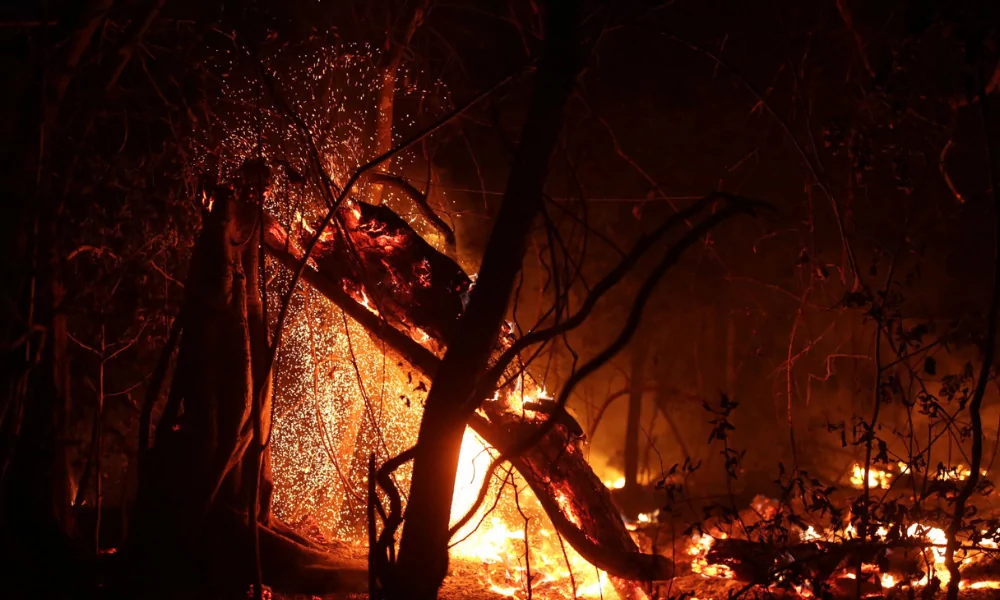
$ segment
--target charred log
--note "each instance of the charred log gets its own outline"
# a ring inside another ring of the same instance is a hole
[[[464,308],[463,297],[471,286],[471,280],[452,260],[438,252],[419,236],[406,222],[387,207],[355,202],[351,207],[339,210],[337,219],[340,231],[322,235],[311,256],[311,265],[346,294],[414,339],[424,342],[447,340]],[[279,223],[268,217],[265,232],[265,244],[280,258],[287,256],[297,260],[303,256],[302,249],[310,234],[302,229],[289,235]]]
[[[514,460],[514,466],[530,485],[558,531],[584,558],[612,575],[626,579],[649,580],[672,578],[672,563],[665,557],[641,554],[632,540],[607,490],[586,461],[578,446],[581,437],[578,424],[561,421],[538,445]],[[343,282],[344,267],[316,260],[303,271],[303,279],[385,343],[402,358],[429,378],[433,378],[441,359],[410,336],[417,335],[415,328],[397,328],[364,306]],[[488,402],[483,406],[488,418],[473,414],[468,425],[492,446],[504,450],[539,426],[539,421],[504,412],[498,404]],[[288,268],[294,268],[300,260],[301,252],[275,220],[267,218],[267,252]],[[461,288],[448,286],[438,288],[436,282],[429,294],[461,303]],[[423,320],[425,332],[443,332],[451,325],[450,315],[444,315],[445,322],[434,323]],[[435,265],[451,261],[428,246],[422,250],[436,253]],[[434,336],[431,347],[444,347],[447,338]],[[414,323],[415,319],[404,312],[398,323]],[[400,279],[398,283],[407,288],[418,286],[417,282]],[[451,263],[444,272],[462,271],[456,264]],[[414,277],[411,271],[399,270],[400,276]],[[367,255],[375,260],[374,252]]]
[[[815,541],[787,544],[770,543],[733,538],[715,539],[705,558],[710,565],[724,565],[730,569],[735,579],[748,583],[767,586],[781,580],[807,580],[829,584],[840,574],[854,571],[853,567],[859,562],[870,565],[877,565],[879,572],[892,575],[897,581],[917,581],[923,578],[927,565],[928,546],[917,540],[867,541],[856,539],[841,541]],[[997,571],[998,561],[991,557],[964,568],[964,577],[971,580],[992,578]]]

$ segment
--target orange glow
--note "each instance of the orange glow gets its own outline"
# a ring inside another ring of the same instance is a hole
[[[360,290],[361,295],[361,299],[360,303],[370,312],[377,316],[380,314],[377,308],[371,304],[367,295],[363,287],[361,287]]]
[[[559,539],[531,490],[519,479],[515,480],[518,497],[516,503],[511,485],[501,486],[507,470],[500,468],[490,494],[474,518],[455,534],[453,543],[459,540],[451,549],[451,555],[474,560],[483,564],[483,581],[491,591],[502,596],[524,600],[527,596],[527,570],[525,566],[525,536],[524,523],[517,505],[530,517],[529,540],[533,597],[572,597],[570,586],[570,568],[577,586],[576,593],[577,598],[596,598],[615,599],[617,595],[604,573],[597,570],[565,543],[565,557]],[[463,438],[452,504],[452,519],[456,520],[472,508],[495,453],[473,430],[467,429]],[[557,491],[555,496],[570,520],[579,525],[579,520],[565,496]],[[502,494],[495,510],[487,515],[498,493]]]
[[[723,578],[730,579],[734,577],[734,574],[728,566],[724,565],[710,564],[707,558],[708,553],[715,542],[716,539],[704,532],[701,536],[694,536],[691,543],[688,548],[687,553],[693,557],[691,568],[692,572],[707,578]],[[724,540],[727,536],[720,533],[719,538]]]
[[[893,475],[890,472],[870,467],[868,475],[868,484],[870,488],[888,489]],[[851,484],[858,489],[864,488],[865,476],[865,470],[863,466],[859,464],[855,464],[852,469],[852,473],[850,479]]]

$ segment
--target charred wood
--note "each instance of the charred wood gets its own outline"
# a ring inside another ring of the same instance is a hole
[[[322,235],[311,256],[309,266],[321,272],[343,292],[414,339],[428,342],[448,339],[463,309],[463,296],[471,286],[471,280],[452,260],[438,252],[426,242],[402,219],[387,207],[357,202],[350,208],[340,210],[338,215],[343,235]],[[287,264],[289,258],[299,262],[309,233],[304,231],[290,235],[274,219],[266,218],[265,242],[270,252]]]
[[[577,446],[581,438],[578,424],[561,421],[545,438],[542,443],[515,459],[514,466],[530,485],[560,534],[587,560],[613,575],[626,579],[666,579],[672,577],[672,563],[664,557],[641,554],[634,544],[606,488],[592,470]],[[318,261],[307,266],[301,277],[425,376],[433,379],[440,361],[437,356],[410,336],[418,335],[414,327],[398,329],[363,305],[350,291],[349,283],[343,279],[344,268]],[[484,407],[489,418],[473,415],[468,425],[493,447],[503,450],[538,426],[538,422],[521,419],[519,415],[506,414],[488,402]],[[292,241],[277,221],[269,217],[265,219],[267,252],[287,268],[294,269],[301,259],[301,248]],[[453,286],[431,292],[437,297],[460,303],[462,290]],[[423,321],[427,331],[442,332],[450,326],[450,315],[444,315],[445,321],[438,323]],[[403,313],[397,324],[415,322],[413,317]],[[445,337],[434,337],[433,342],[442,347],[447,343]],[[451,260],[437,253],[435,265]],[[452,262],[445,272],[461,271]],[[416,282],[400,280],[404,287],[416,286]],[[403,270],[398,272],[413,278],[412,271]],[[428,246],[424,251],[437,252]]]

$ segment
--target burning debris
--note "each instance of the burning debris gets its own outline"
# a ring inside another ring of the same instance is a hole
[[[330,281],[338,282],[343,292],[377,316],[383,316],[393,326],[407,333],[413,339],[427,343],[435,341],[433,349],[440,349],[440,340],[446,339],[463,309],[462,296],[471,285],[471,281],[455,263],[432,248],[389,208],[359,202],[351,202],[351,208],[342,210],[337,225],[343,235],[331,235],[325,240],[321,238],[311,257],[311,265]],[[291,237],[276,220],[269,218],[266,229],[266,242],[271,253],[286,264],[294,264],[304,255],[302,250],[310,236],[307,228],[301,228],[302,235]]]
[[[852,522],[805,526],[788,520],[790,507],[774,500],[760,498],[753,503],[757,507],[741,511],[739,520],[728,525],[718,525],[693,535],[685,548],[691,573],[708,580],[733,580],[737,586],[750,585],[776,593],[806,598],[826,595],[832,598],[855,597],[859,588],[865,597],[897,591],[922,589],[947,585],[950,575],[945,563],[946,532],[939,527],[914,523],[894,533],[881,526],[867,541],[861,539]],[[977,542],[971,541],[957,560],[964,574],[961,590],[1000,590],[1000,580],[994,576],[1000,571],[1000,554],[996,553],[998,531],[984,531]],[[747,539],[765,533],[769,522],[787,522],[783,530],[772,529],[772,534],[789,533],[787,539],[763,538],[755,540]],[[699,589],[698,583],[683,577],[677,583],[679,590]],[[704,592],[694,591],[700,598]]]

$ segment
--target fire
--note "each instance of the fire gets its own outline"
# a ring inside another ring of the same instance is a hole
[[[527,538],[533,597],[573,597],[571,581],[576,584],[575,597],[612,599],[617,597],[606,575],[592,566],[567,544],[561,542],[534,494],[514,473],[509,477],[504,469],[499,469],[486,500],[473,519],[455,534],[451,556],[466,558],[482,563],[484,584],[494,593],[519,600],[527,598],[528,566],[526,562],[525,542]],[[489,467],[496,452],[472,430],[466,429],[462,444],[451,511],[453,520],[462,517],[474,504]],[[572,510],[566,509],[567,516],[572,520],[578,519]],[[562,503],[567,501],[556,493],[556,499]],[[526,530],[525,515],[529,520]]]
[[[935,578],[945,586],[951,578],[945,563],[946,532],[939,527],[914,522],[905,531],[905,537],[919,543],[925,558],[921,563],[925,570],[917,581],[905,579],[899,573],[881,572],[875,564],[863,564],[864,572],[877,578],[883,589],[925,587]],[[692,557],[691,572],[706,578],[731,579],[735,575],[727,565],[709,563],[708,555],[716,541],[728,537],[724,532],[715,532],[711,535],[707,533],[693,536],[687,547],[687,553]],[[804,542],[817,541],[836,542],[854,538],[858,534],[849,522],[842,531],[836,528],[826,529],[811,525],[799,532],[799,539]],[[963,581],[960,588],[973,590],[990,589],[1000,589],[1000,581]],[[960,566],[965,567],[989,557],[987,553],[976,554],[964,554],[960,551],[955,557]],[[814,597],[813,591],[806,586],[794,585],[795,592],[802,598]],[[876,540],[888,540],[889,532],[885,527],[879,527],[871,537]],[[980,540],[978,547],[988,551],[998,546],[991,538]],[[835,576],[846,579],[857,579],[853,569],[845,569]],[[989,535],[989,531],[982,531],[983,536]]]
[[[693,536],[691,544],[687,551],[692,557],[691,571],[708,578],[725,578],[730,579],[734,577],[732,570],[728,566],[709,563],[707,557],[708,553],[715,542],[715,538],[704,532],[701,536]],[[719,534],[721,539],[728,537],[724,534]]]
[[[871,467],[870,466],[868,476],[868,487],[873,488],[888,489],[892,478],[892,473]],[[853,486],[859,489],[864,488],[865,476],[865,468],[859,464],[854,464],[852,470],[850,481]]]
[[[360,303],[368,310],[377,316],[380,314],[377,308],[372,305],[363,287],[360,288],[361,299]]]
[[[936,478],[940,481],[964,481],[972,474],[971,467],[963,464],[959,464],[953,467],[939,466]],[[987,476],[987,469],[980,469],[981,476]]]
[[[963,581],[960,585],[960,589],[982,590],[980,589],[996,589],[1000,590],[1000,581],[985,581],[969,583]]]
[[[310,235],[315,235],[316,231],[310,226],[308,222],[302,214],[297,210],[294,212],[292,224],[300,228],[305,232]]]
[[[426,385],[417,387],[406,368],[385,357],[385,348],[373,341],[356,321],[344,322],[341,311],[309,287],[303,295],[303,318],[288,319],[281,351],[282,373],[294,374],[276,382],[274,431],[275,515],[290,523],[315,522],[317,530],[329,538],[365,544],[358,524],[364,517],[365,463],[357,458],[376,454],[379,464],[416,443]],[[531,490],[507,465],[496,473],[485,502],[473,519],[454,536],[451,555],[481,564],[484,588],[510,598],[617,598],[610,580],[560,539]],[[334,182],[341,182],[373,153],[372,142],[361,135],[369,110],[354,115],[344,106],[374,106],[365,77],[348,79],[337,91],[338,103],[299,104],[291,94],[289,100],[335,143],[318,148],[323,169]],[[451,511],[456,520],[472,506],[496,452],[469,430],[463,439]],[[326,210],[309,186],[286,185],[287,177],[272,182],[281,188],[265,198],[266,210],[292,224],[289,232],[314,236],[315,215]],[[320,50],[303,59],[307,76],[294,81],[329,81],[328,74],[354,74],[377,62],[378,53],[362,45],[349,44],[337,51]],[[505,410],[537,419],[537,412],[525,409],[525,403],[550,399],[543,388],[522,380],[517,383],[517,392],[498,395]],[[256,131],[233,128],[230,152],[239,159]],[[380,312],[364,287],[350,287],[350,296],[376,316]],[[362,205],[347,198],[342,215],[347,221],[363,219]],[[409,487],[412,466],[408,464],[396,471],[394,478],[401,492]],[[414,157],[406,152],[393,159],[393,166],[405,170]],[[268,302],[278,305],[282,293],[279,286],[269,286]],[[332,242],[338,233],[335,227],[326,228],[320,242]],[[431,336],[419,329],[414,336],[419,343],[431,344]],[[277,275],[283,283],[291,274],[281,270]],[[420,271],[430,277],[429,264],[421,264]],[[411,86],[422,99],[424,90]],[[365,190],[353,190],[362,199]]]
[[[890,588],[895,587],[896,583],[897,583],[894,577],[890,574],[882,574],[880,577],[880,581],[883,588]]]
[[[624,488],[626,481],[623,475],[612,480],[606,480],[603,482],[605,486],[610,489],[620,489]]]

